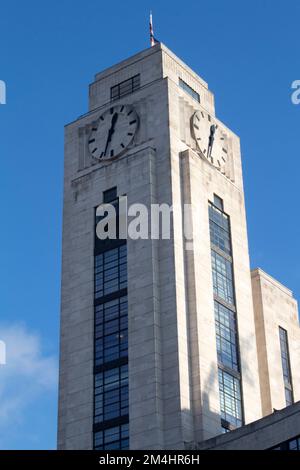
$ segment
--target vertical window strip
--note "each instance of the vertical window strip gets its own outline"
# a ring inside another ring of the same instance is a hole
[[[241,389],[240,370],[238,350],[238,341],[237,324],[235,308],[235,297],[233,277],[233,268],[230,223],[229,217],[220,209],[224,205],[221,199],[218,208],[209,202],[209,213],[211,248],[212,270],[214,297],[216,335],[217,353],[219,367],[218,367],[221,419],[221,432],[227,432],[240,426],[243,424],[242,400]],[[224,302],[227,307],[221,303]]]
[[[283,375],[285,391],[285,395],[286,405],[288,406],[294,403],[293,392],[292,380],[290,362],[289,352],[288,339],[288,334],[286,330],[279,326],[279,336],[280,342],[281,358]]]
[[[94,446],[95,450],[129,449],[128,366],[128,316],[127,293],[127,248],[126,243],[122,243],[117,239],[95,244],[94,273],[94,402]],[[115,200],[116,187],[104,193],[104,198]]]

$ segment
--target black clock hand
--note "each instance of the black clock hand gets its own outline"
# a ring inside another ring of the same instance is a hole
[[[108,135],[105,148],[104,154],[105,156],[108,148],[108,146],[111,141],[111,139],[115,124],[116,121],[118,116],[117,113],[115,113],[111,121],[111,126],[108,132]]]
[[[113,134],[114,130],[118,117],[118,113],[115,113],[113,116],[111,124],[111,135]]]
[[[211,125],[210,130],[209,140],[208,147],[207,157],[210,158],[211,156],[213,145],[215,138],[215,134],[217,127],[216,125]]]
[[[105,156],[108,148],[108,146],[111,141],[112,136],[114,132],[115,127],[118,117],[118,113],[115,113],[112,118],[111,125],[110,129],[109,130],[107,139],[105,149],[104,154]]]

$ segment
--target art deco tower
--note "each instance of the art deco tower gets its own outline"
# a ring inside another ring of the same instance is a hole
[[[201,441],[258,419],[262,414],[260,377],[264,374],[258,367],[255,320],[253,306],[239,138],[215,117],[214,98],[205,82],[162,44],[156,45],[98,74],[90,87],[88,113],[66,127],[65,138],[65,165],[61,334],[59,425],[59,449],[184,449],[188,443]],[[120,239],[100,241],[96,236],[96,208],[103,203],[112,203],[116,208],[122,195],[127,195],[128,207],[138,204],[166,204],[180,209],[172,213],[171,239]],[[192,239],[188,248],[185,236],[186,221],[183,216],[185,204],[193,206],[193,214],[188,223]]]

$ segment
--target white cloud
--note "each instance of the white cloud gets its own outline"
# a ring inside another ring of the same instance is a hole
[[[18,323],[10,325],[0,325],[0,339],[6,343],[6,365],[0,365],[0,435],[11,430],[15,426],[24,422],[24,419],[28,419],[28,409],[44,394],[55,391],[57,387],[57,359],[55,356],[45,355],[42,349],[42,342],[40,336],[36,333],[29,331],[26,325]]]

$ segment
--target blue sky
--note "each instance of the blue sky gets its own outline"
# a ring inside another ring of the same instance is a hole
[[[215,0],[211,2],[167,0],[105,2],[100,0],[20,1],[2,2],[0,14],[0,78],[7,84],[7,104],[0,107],[0,143],[1,171],[0,200],[2,220],[0,236],[1,248],[0,278],[1,292],[0,335],[15,346],[8,347],[8,365],[0,369],[0,449],[31,449],[56,448],[56,381],[58,345],[63,159],[63,126],[87,111],[88,86],[96,72],[147,47],[149,9],[153,10],[155,35],[205,79],[215,94],[217,116],[241,137],[251,260],[252,267],[259,266],[289,286],[300,299],[299,248],[300,226],[298,218],[300,155],[300,107],[291,103],[291,82],[300,78],[299,33],[300,4],[298,0],[275,2],[271,0]]]

